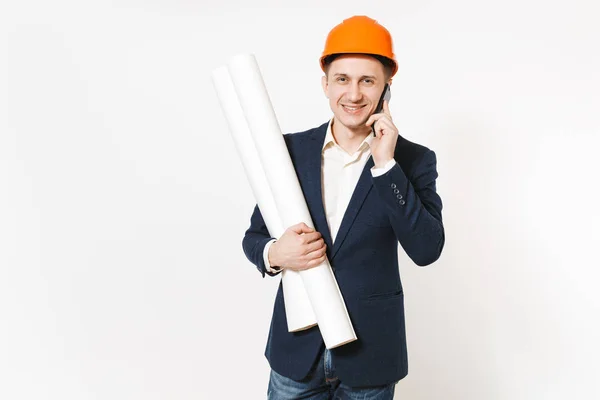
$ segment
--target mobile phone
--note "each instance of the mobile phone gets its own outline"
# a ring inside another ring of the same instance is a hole
[[[384,101],[388,101],[388,104],[391,98],[391,93],[390,86],[387,82],[380,98],[377,106],[374,112],[374,114],[379,113],[383,111],[383,105]],[[376,136],[375,129],[375,123],[373,123],[372,126],[372,131],[374,136]]]

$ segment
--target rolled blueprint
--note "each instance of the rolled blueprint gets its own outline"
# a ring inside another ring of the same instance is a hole
[[[227,65],[214,70],[212,76],[214,85],[222,108],[228,123],[230,132],[255,198],[270,235],[275,238],[279,238],[285,230],[280,219],[271,191],[252,137],[228,71]],[[288,331],[293,332],[304,330],[316,325],[317,321],[301,277],[297,271],[285,270],[281,273],[284,296],[284,300]]]
[[[254,56],[250,54],[242,54],[233,57],[228,66],[233,83],[253,138],[283,226],[287,227],[302,222],[314,229],[314,225],[311,217],[283,136],[277,120],[258,65]],[[334,348],[357,339],[342,296],[327,258],[320,266],[299,272],[316,317],[321,334],[328,349]]]

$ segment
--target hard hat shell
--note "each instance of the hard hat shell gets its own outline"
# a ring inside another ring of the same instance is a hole
[[[365,16],[354,16],[344,20],[333,28],[328,34],[323,52],[320,59],[321,68],[325,71],[325,60],[327,56],[338,54],[358,53],[376,55],[389,59],[392,66],[392,77],[397,72],[398,68],[397,62],[393,50],[393,43],[391,35],[388,30],[375,20]]]

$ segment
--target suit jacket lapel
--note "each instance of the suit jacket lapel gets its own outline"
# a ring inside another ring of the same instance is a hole
[[[321,164],[322,166],[322,148],[326,134],[328,122],[317,129],[314,135],[310,135],[311,139],[307,141],[307,147],[306,151],[307,159],[305,194],[306,201],[312,216],[315,227],[321,234],[327,246],[327,255],[330,256],[333,246],[330,230],[327,222],[323,204],[322,181]]]

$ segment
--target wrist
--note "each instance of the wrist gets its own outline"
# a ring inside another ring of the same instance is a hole
[[[268,251],[268,255],[267,255],[271,269],[277,270],[281,269],[281,267],[278,262],[278,260],[276,256],[276,251],[277,241],[273,242]]]
[[[374,167],[378,169],[384,168],[393,158],[394,157],[386,157],[388,158],[384,158],[376,160],[374,158]]]

